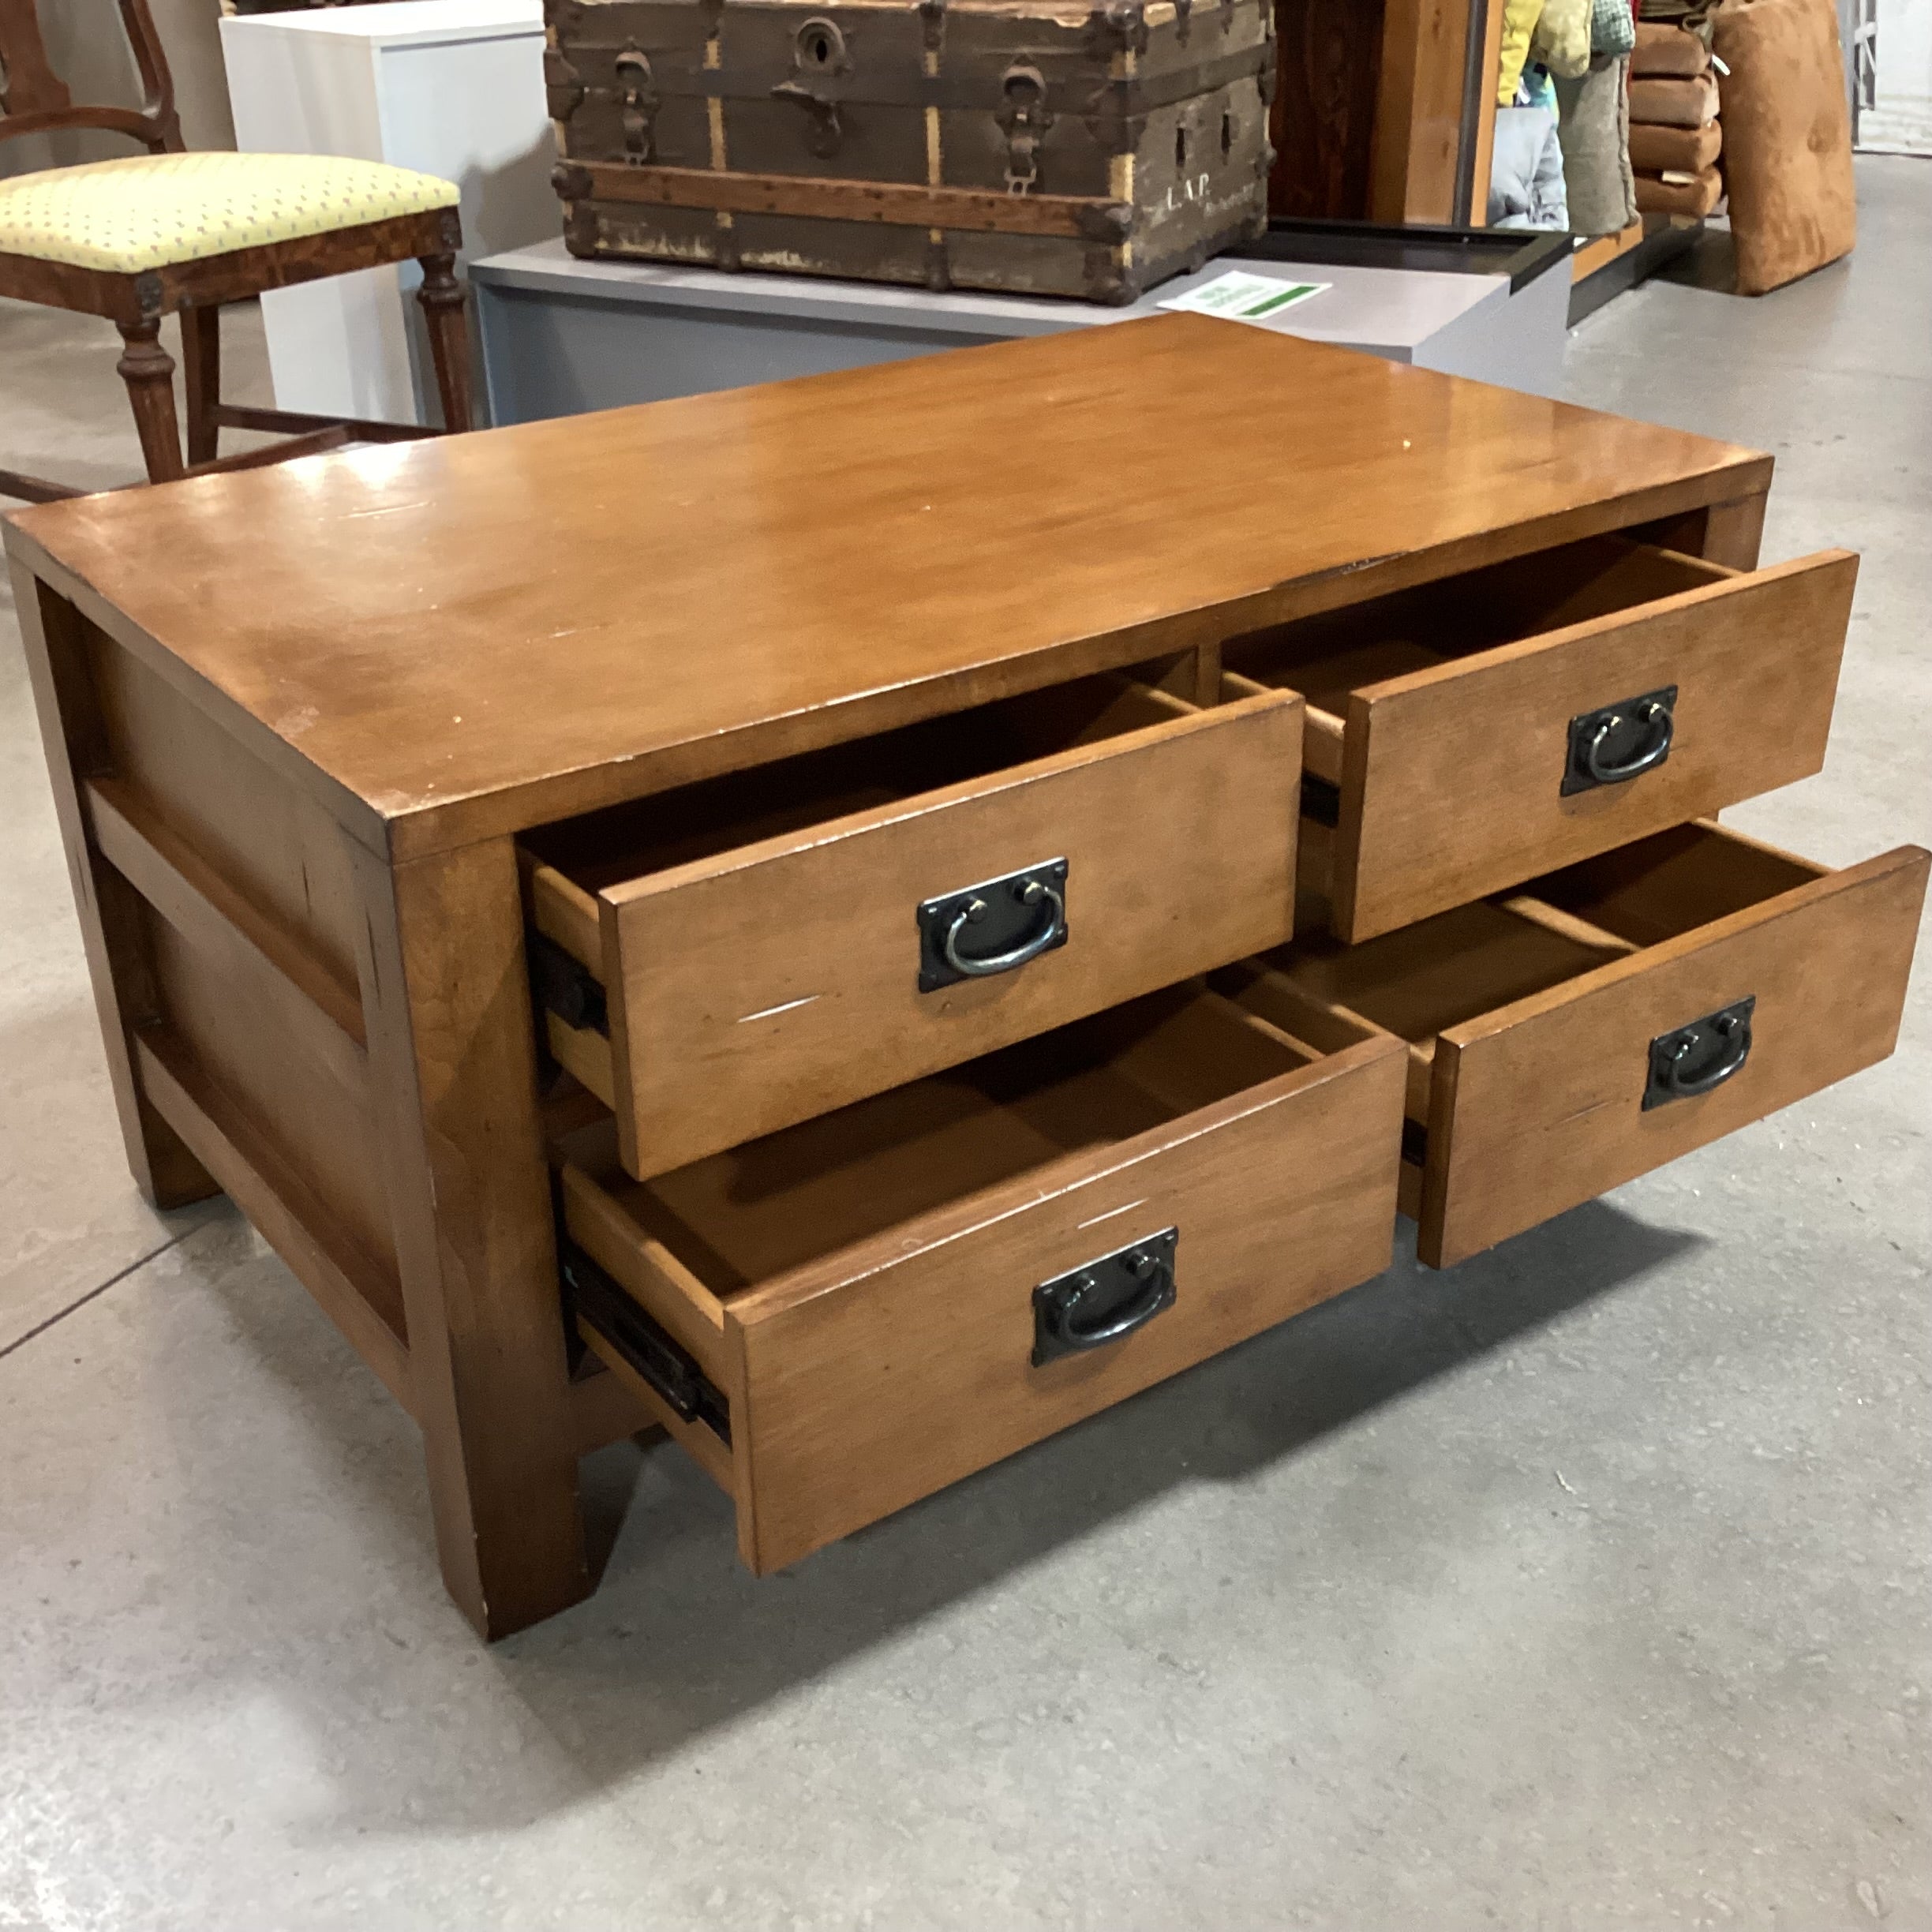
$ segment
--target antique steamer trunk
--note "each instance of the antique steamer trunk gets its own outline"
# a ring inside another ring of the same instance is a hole
[[[1124,301],[1266,226],[1267,99],[1275,73],[1271,0],[1118,0],[1090,9],[1026,0],[547,0],[549,96],[563,158],[556,174],[571,249],[579,253]]]

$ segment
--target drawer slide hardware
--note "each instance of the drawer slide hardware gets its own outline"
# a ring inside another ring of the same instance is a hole
[[[1678,687],[1659,689],[1572,718],[1569,725],[1567,758],[1559,794],[1567,797],[1593,788],[1627,781],[1664,763],[1672,746]]]
[[[1649,1049],[1649,1074],[1642,1104],[1643,1110],[1710,1092],[1741,1071],[1750,1052],[1755,996],[1750,996],[1652,1040]]]
[[[528,934],[527,955],[532,984],[537,1005],[575,1029],[593,1031],[608,1035],[608,1005],[604,987],[582,963],[545,934],[534,930]]]
[[[1031,1360],[1035,1368],[1065,1356],[1100,1348],[1122,1339],[1174,1305],[1177,1297],[1175,1265],[1178,1227],[1173,1226],[1040,1284],[1032,1292],[1035,1338]]]
[[[1069,861],[1061,857],[922,902],[915,915],[920,937],[919,990],[923,994],[972,978],[986,977],[1012,971],[1065,944],[1069,935],[1065,905]]]
[[[705,1377],[697,1361],[638,1306],[614,1279],[578,1246],[566,1239],[560,1245],[560,1267],[568,1308],[578,1320],[594,1329],[683,1421],[704,1423],[728,1445],[731,1440],[728,1406],[723,1395]]]

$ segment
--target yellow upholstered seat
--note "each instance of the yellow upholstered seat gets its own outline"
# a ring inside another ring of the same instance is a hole
[[[0,179],[0,253],[117,273],[135,273],[454,205],[460,199],[458,186],[438,178],[378,163],[328,156],[198,152],[135,156]]]

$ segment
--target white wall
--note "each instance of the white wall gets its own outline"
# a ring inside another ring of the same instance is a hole
[[[117,0],[41,0],[39,11],[51,62],[79,102],[133,105],[140,101],[140,83],[128,48]],[[219,0],[150,0],[174,83],[189,147],[232,148],[234,140],[218,39]],[[17,173],[77,160],[140,152],[139,148],[116,136],[70,135],[51,138],[32,137],[0,143],[0,173]]]
[[[1859,116],[1859,143],[1861,148],[1932,155],[1932,0],[1878,0],[1875,102]]]

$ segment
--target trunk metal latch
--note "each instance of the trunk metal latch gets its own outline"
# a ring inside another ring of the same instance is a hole
[[[996,118],[1007,139],[1007,156],[1005,179],[1008,193],[1022,196],[1038,188],[1039,174],[1039,149],[1054,118],[1047,103],[1047,85],[1039,69],[1029,63],[1017,62],[1009,66],[1002,79],[1003,104]]]

